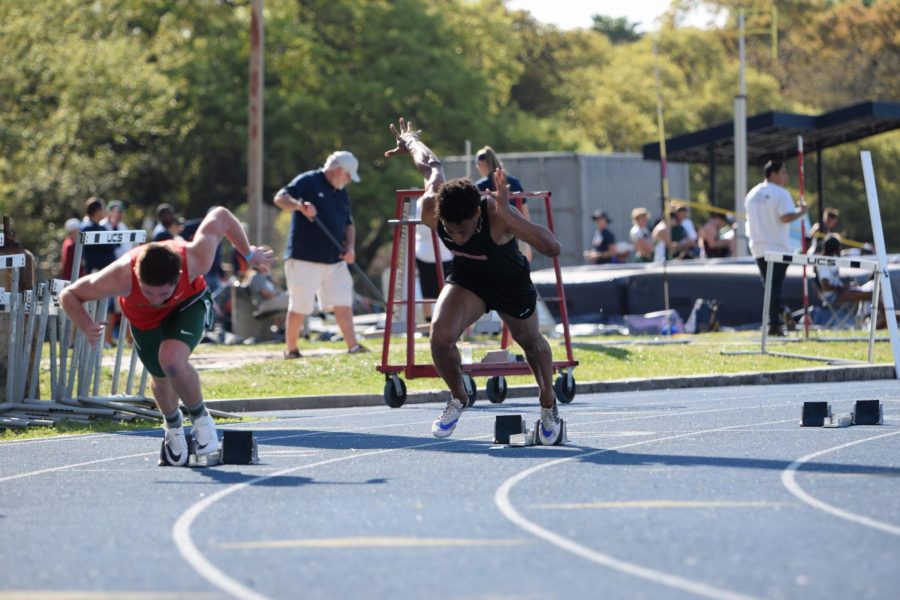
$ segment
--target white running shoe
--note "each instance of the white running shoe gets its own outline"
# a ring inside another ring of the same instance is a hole
[[[541,416],[539,428],[539,440],[542,445],[556,445],[559,441],[562,434],[562,423],[558,414],[557,404],[555,402],[552,408],[547,408],[541,407]]]
[[[431,430],[433,435],[438,438],[445,438],[450,436],[453,432],[461,414],[465,409],[465,403],[459,401],[453,398],[448,401],[443,413],[433,422]]]
[[[209,414],[192,420],[192,435],[194,443],[195,452],[197,456],[205,456],[217,452],[219,447],[215,422],[211,416]]]
[[[168,465],[175,466],[183,466],[188,463],[189,452],[184,429],[182,425],[176,428],[165,428],[163,451],[165,455],[165,460]],[[160,462],[161,465],[165,463]]]

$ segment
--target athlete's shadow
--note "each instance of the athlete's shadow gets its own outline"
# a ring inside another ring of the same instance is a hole
[[[792,464],[792,460],[689,455],[648,454],[641,453],[621,452],[611,450],[596,453],[578,459],[580,462],[605,466],[623,466],[632,467],[637,466],[658,467],[662,466],[677,467],[710,467],[771,470],[782,471]],[[799,471],[821,473],[855,475],[900,476],[900,468],[870,465],[858,465],[837,463],[805,462],[800,466]]]
[[[179,468],[188,468],[201,477],[190,481],[183,480],[161,481],[157,483],[182,485],[187,484],[211,484],[215,483],[229,485],[252,482],[253,486],[279,488],[291,488],[309,485],[350,486],[363,486],[385,484],[389,480],[382,478],[375,478],[364,481],[337,481],[317,480],[311,477],[290,475],[282,475],[268,476],[264,473],[253,472],[255,465],[241,466],[249,471],[237,471],[233,469],[238,465],[217,465],[208,467],[169,467],[174,469]]]

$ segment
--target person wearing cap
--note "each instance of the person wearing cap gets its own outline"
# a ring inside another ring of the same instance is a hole
[[[632,210],[631,218],[633,224],[629,232],[629,239],[634,247],[635,257],[635,262],[645,263],[653,261],[654,252],[650,229],[646,226],[650,218],[650,213],[645,207],[639,207]]]
[[[118,200],[115,200],[108,203],[107,208],[107,213],[106,217],[100,221],[100,225],[104,226],[107,230],[114,231],[127,231],[130,229],[123,223],[124,203]],[[123,242],[115,246],[115,257],[119,258],[127,252],[131,246]]]
[[[112,231],[128,231],[128,227],[122,222],[124,207],[123,202],[116,200],[107,203],[107,216],[99,223],[106,229]],[[112,298],[109,305],[109,311],[107,317],[108,325],[105,329],[104,336],[104,341],[107,346],[112,346],[114,342],[114,334],[118,336],[118,331],[121,320],[121,308],[117,298]],[[114,252],[116,260],[123,255],[131,248],[131,244],[124,242],[114,245]]]
[[[696,258],[699,254],[700,250],[698,242],[699,238],[696,228],[689,216],[687,206],[680,204],[673,204],[670,214],[671,220],[671,254],[674,259],[691,259]]]
[[[592,241],[592,249],[584,251],[584,256],[585,260],[592,264],[607,264],[612,262],[614,257],[618,256],[618,250],[616,246],[614,234],[608,228],[611,220],[606,212],[598,209],[594,211],[592,217],[597,229],[594,233]]]
[[[83,274],[83,268],[79,269],[79,273],[72,277],[72,272],[74,260],[76,243],[81,226],[81,221],[75,218],[70,218],[65,223],[65,229],[66,233],[62,243],[60,254],[60,269],[59,278],[65,280],[76,279]]]
[[[367,352],[367,348],[359,344],[355,335],[352,310],[353,282],[348,266],[355,261],[355,231],[347,189],[349,182],[359,182],[358,159],[349,151],[337,151],[328,156],[322,168],[301,173],[275,195],[273,203],[284,211],[293,213],[285,253],[285,276],[290,298],[285,327],[286,347],[284,355],[286,359],[299,358],[298,339],[306,316],[314,311],[316,296],[322,311],[333,311],[337,322],[350,353]]]
[[[151,241],[157,242],[175,239],[181,239],[181,224],[179,221],[178,214],[174,206],[168,203],[162,203],[157,207],[156,212],[157,222],[151,234]]]

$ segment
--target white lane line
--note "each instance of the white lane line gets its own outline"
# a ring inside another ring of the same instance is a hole
[[[495,493],[495,503],[502,514],[514,524],[540,538],[560,548],[597,564],[631,575],[698,595],[721,600],[745,600],[753,597],[675,575],[616,558],[608,554],[602,553],[540,526],[526,518],[514,508],[510,500],[510,492],[519,482],[544,469],[577,459],[583,459],[593,456],[632,447],[722,431],[735,427],[743,427],[747,424],[696,431],[624,444],[616,447],[597,450],[539,464],[524,470],[504,481]],[[796,419],[788,419],[758,423],[753,426],[776,424],[794,421]]]
[[[679,509],[685,508],[692,509],[747,508],[777,508],[795,506],[800,506],[795,503],[763,501],[694,501],[662,499],[646,500],[577,503],[541,504],[532,505],[531,508],[561,510],[590,510],[613,509],[666,509],[670,508]]]
[[[113,461],[159,454],[158,450],[157,452],[144,453],[125,455],[65,465],[33,471],[13,475],[0,478],[0,483],[13,480],[71,469],[84,466]]]
[[[264,600],[268,597],[242,584],[213,565],[198,549],[191,538],[190,529],[193,523],[203,511],[226,496],[265,480],[286,475],[305,469],[310,469],[339,462],[384,454],[404,450],[420,448],[470,439],[484,438],[488,436],[478,436],[459,440],[442,440],[396,448],[386,449],[333,458],[286,469],[233,485],[207,497],[191,506],[177,519],[172,529],[173,540],[180,553],[198,574],[214,586],[237,598],[248,600]]]
[[[531,544],[533,540],[520,538],[512,539],[446,538],[388,537],[339,537],[337,538],[317,538],[273,540],[250,542],[235,542],[218,544],[214,547],[221,549],[248,550],[264,550],[298,548],[335,549],[360,548],[406,548],[439,547],[494,546],[510,546]]]
[[[781,481],[788,491],[805,503],[834,516],[895,535],[900,535],[900,527],[841,509],[815,498],[803,490],[796,481],[796,472],[807,462],[822,455],[860,444],[891,436],[898,435],[900,431],[892,432],[861,439],[815,452],[802,457],[793,462],[782,472]]]

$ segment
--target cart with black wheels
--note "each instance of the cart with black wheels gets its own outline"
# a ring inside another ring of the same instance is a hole
[[[439,376],[433,364],[415,362],[416,305],[421,304],[434,304],[436,299],[415,299],[415,227],[422,221],[411,217],[416,202],[424,190],[397,190],[395,219],[389,221],[394,228],[389,285],[381,362],[376,369],[385,375],[384,400],[389,407],[398,408],[406,402],[407,389],[401,374],[408,379]],[[469,407],[474,405],[478,392],[475,377],[486,377],[485,394],[491,403],[503,403],[508,393],[507,376],[531,374],[530,365],[519,357],[514,359],[497,362],[463,363],[462,367]],[[565,297],[558,257],[553,257],[552,262],[556,277],[557,296],[540,298],[545,302],[558,302],[566,352],[566,360],[553,360],[553,370],[556,375],[554,388],[558,401],[570,403],[576,395],[576,384],[573,371],[578,364],[573,355]],[[406,336],[406,360],[404,364],[390,364],[389,359],[391,340],[395,320],[403,323]],[[549,230],[554,233],[550,192],[532,192],[528,193],[511,193],[510,198],[520,210],[525,199],[539,199],[543,201]],[[510,333],[504,323],[501,336],[501,350],[507,352],[512,342]],[[439,285],[443,285],[444,277],[441,263],[438,259],[435,263]],[[436,258],[440,256],[436,232],[430,232]]]

